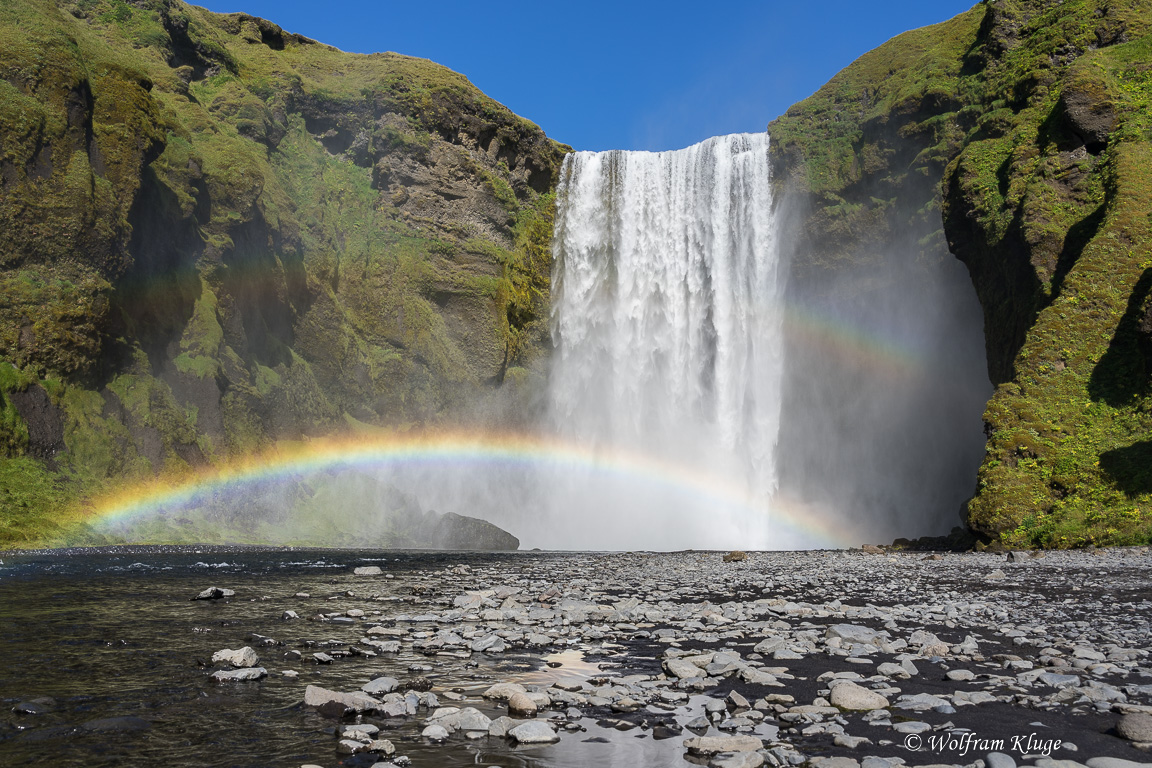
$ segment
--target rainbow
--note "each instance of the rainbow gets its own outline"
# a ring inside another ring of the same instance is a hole
[[[384,469],[408,466],[451,467],[500,465],[529,469],[578,470],[693,495],[707,501],[770,516],[773,528],[820,546],[839,548],[854,545],[840,522],[794,501],[775,499],[767,506],[724,479],[688,466],[634,453],[598,449],[585,445],[542,436],[508,433],[446,432],[411,435],[357,435],[282,444],[263,454],[239,460],[175,480],[159,479],[128,487],[94,500],[92,511],[84,521],[96,528],[134,522],[172,509],[193,507],[219,493],[251,485],[337,469]]]
[[[819,313],[793,305],[783,308],[784,331],[794,341],[818,350],[828,357],[849,363],[855,367],[872,369],[891,379],[916,379],[924,374],[924,362],[911,346],[899,344],[824,313]]]

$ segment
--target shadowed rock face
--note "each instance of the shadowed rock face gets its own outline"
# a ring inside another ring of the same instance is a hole
[[[28,429],[28,453],[47,462],[52,462],[55,455],[64,448],[64,438],[61,412],[51,401],[46,391],[40,385],[34,385],[25,390],[10,392],[9,397]]]

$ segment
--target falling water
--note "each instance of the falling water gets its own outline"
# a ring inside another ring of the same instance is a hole
[[[607,453],[625,452],[663,463],[669,473],[697,473],[723,491],[728,504],[706,494],[700,497],[574,474],[552,496],[569,546],[626,546],[775,548],[797,544],[773,526],[768,504],[777,486],[776,455],[779,426],[782,341],[779,302],[783,271],[777,263],[766,133],[720,136],[676,152],[577,152],[566,159],[559,188],[554,246],[553,337],[557,349],[550,387],[552,427],[564,436]]]

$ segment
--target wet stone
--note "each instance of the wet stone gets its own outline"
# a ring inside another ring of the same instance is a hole
[[[520,743],[525,744],[552,743],[560,740],[560,736],[546,723],[542,721],[530,721],[516,726],[508,731],[508,735]]]

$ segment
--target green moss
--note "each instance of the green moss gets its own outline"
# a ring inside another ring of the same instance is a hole
[[[183,3],[113,0],[20,0],[0,6],[0,316],[0,359],[47,387],[64,412],[66,449],[50,473],[79,500],[111,483],[188,470],[181,456],[221,461],[269,447],[271,434],[325,434],[357,424],[411,425],[439,420],[500,373],[508,348],[527,359],[540,339],[517,339],[522,328],[546,316],[547,269],[526,255],[525,242],[546,237],[547,223],[524,235],[542,197],[535,190],[555,175],[565,148],[547,140],[538,128],[480,93],[462,76],[427,61],[393,54],[349,55],[240,14],[220,15]],[[457,166],[466,183],[507,215],[484,225],[452,211],[433,191],[389,188],[389,172],[444,163]],[[26,431],[7,399],[0,410],[0,450],[17,457],[27,444]],[[73,540],[96,541],[91,530]]]
[[[0,458],[0,543],[7,547],[31,546],[62,532],[71,520],[61,512],[74,502],[74,498],[62,487],[58,479],[38,461],[25,457]]]
[[[949,244],[969,268],[984,310],[990,372],[997,389],[984,414],[991,437],[967,517],[972,526],[1011,545],[1071,546],[1149,541],[1152,486],[1141,462],[1150,430],[1148,365],[1139,348],[1136,327],[1151,284],[1148,223],[1152,209],[1152,150],[1150,146],[1152,14],[1142,3],[1075,0],[1052,4],[1023,0],[988,1],[946,23],[907,33],[862,57],[772,125],[774,168],[810,201],[806,224],[811,236],[796,268],[801,277],[860,259],[860,242],[890,241],[907,229],[930,230],[940,210]],[[1070,124],[1068,98],[1115,119],[1105,150],[1096,156],[1087,152]],[[927,253],[940,239],[931,233],[918,241]]]

